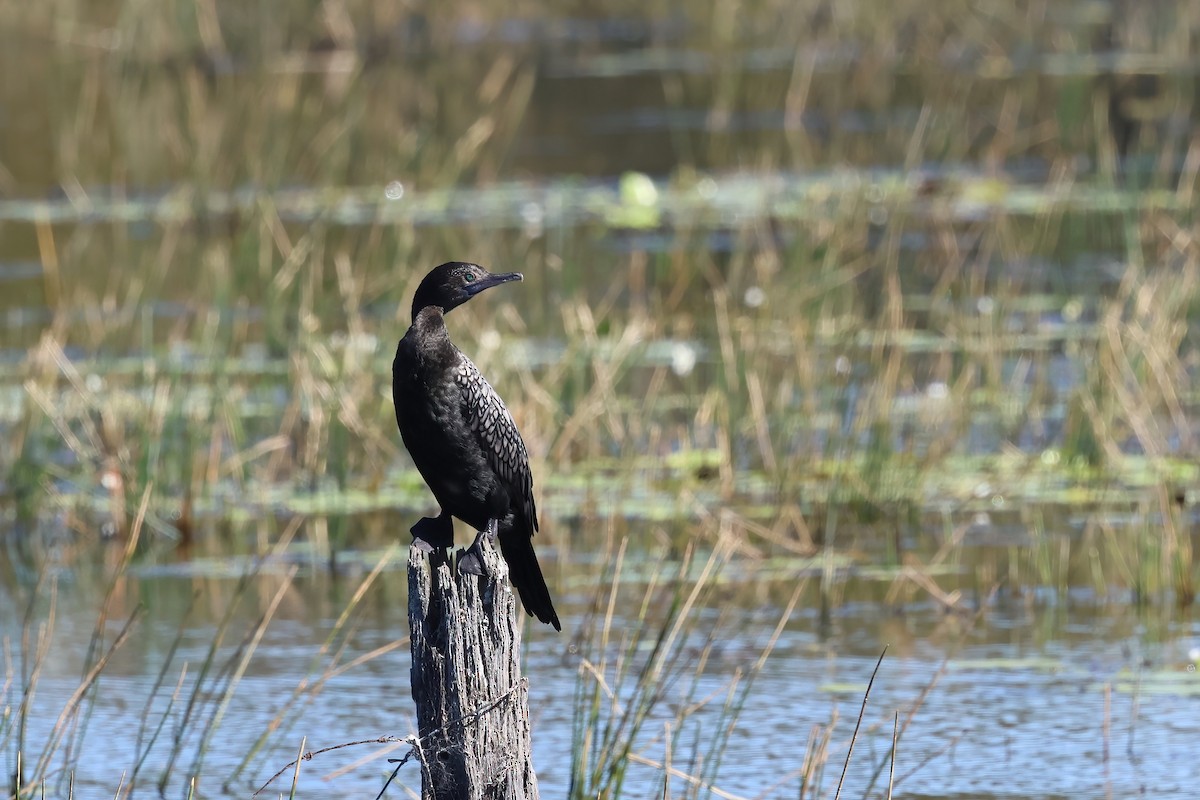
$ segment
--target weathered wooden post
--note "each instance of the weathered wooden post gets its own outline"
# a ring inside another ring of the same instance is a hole
[[[520,673],[520,631],[516,600],[508,585],[508,568],[484,536],[483,548],[488,575],[483,577],[458,572],[450,562],[448,550],[411,546],[408,570],[412,663],[411,674],[412,694],[417,707],[423,800],[536,800],[539,796],[533,767],[527,685]]]

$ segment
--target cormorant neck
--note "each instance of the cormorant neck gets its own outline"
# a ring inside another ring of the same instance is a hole
[[[421,302],[415,296],[411,312],[412,322],[415,325],[419,316],[424,312],[435,312],[441,317],[444,313],[443,309],[438,304]]]
[[[418,331],[425,332],[433,331],[438,329],[445,330],[444,313],[442,309],[435,305],[430,305],[414,311],[413,320],[413,325]]]

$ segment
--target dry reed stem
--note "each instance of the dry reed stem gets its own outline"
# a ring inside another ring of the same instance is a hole
[[[859,713],[856,719],[855,727],[849,743],[843,767],[835,794],[834,800],[838,800],[840,796],[854,747],[874,681],[888,648],[886,644],[872,672],[861,704]]]

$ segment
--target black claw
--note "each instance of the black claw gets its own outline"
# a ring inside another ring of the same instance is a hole
[[[490,577],[481,545],[484,536],[488,536],[490,541],[494,541],[495,534],[493,530],[496,520],[490,520],[486,530],[478,532],[471,546],[464,550],[459,550],[457,563],[459,571],[481,577]]]
[[[425,552],[431,552],[435,549],[453,547],[453,523],[451,518],[444,514],[436,518],[424,517],[411,527],[410,531],[413,536],[413,545]]]
[[[457,564],[460,573],[470,574],[480,577],[488,577],[486,566],[477,553],[470,550],[462,550],[459,552]]]

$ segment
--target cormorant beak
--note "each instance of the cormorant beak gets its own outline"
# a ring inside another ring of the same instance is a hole
[[[463,290],[467,297],[467,299],[487,289],[504,283],[523,280],[523,274],[516,272],[511,273],[495,274],[489,274],[478,280],[464,286]]]

